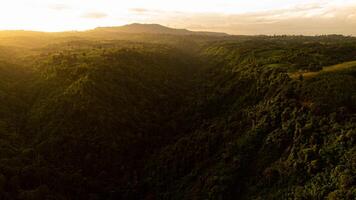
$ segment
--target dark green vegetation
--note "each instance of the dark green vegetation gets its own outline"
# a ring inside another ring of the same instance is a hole
[[[119,33],[115,28],[106,28],[82,33],[62,33],[0,32],[0,199],[214,199],[356,199],[356,67],[350,67],[318,73],[312,77],[292,78],[288,75],[298,72],[320,71],[323,67],[356,60],[356,38],[340,36],[302,37],[229,36],[200,33],[188,34],[182,29],[178,34],[162,32]]]

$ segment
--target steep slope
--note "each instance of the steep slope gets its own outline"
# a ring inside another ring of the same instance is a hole
[[[158,190],[156,198],[161,199],[323,199],[355,199],[355,109],[356,82],[354,69],[331,74],[324,74],[309,80],[291,80],[286,72],[296,70],[291,67],[287,68],[285,64],[272,64],[281,59],[278,63],[290,61],[283,58],[290,47],[290,43],[286,44],[282,40],[280,44],[276,41],[271,43],[267,40],[257,42],[253,45],[255,41],[223,43],[208,47],[206,56],[214,63],[204,81],[206,95],[202,99],[196,120],[200,125],[192,132],[178,139],[175,144],[169,146],[154,156],[147,170],[148,183],[152,190]],[[307,44],[299,44],[300,48],[327,48],[336,44],[327,44],[320,47]],[[271,60],[271,55],[281,52],[285,52]],[[298,66],[298,61],[287,65]],[[274,46],[271,53],[270,44]],[[341,53],[335,50],[334,54]]]
[[[37,60],[37,72],[40,76],[33,86],[34,88],[31,106],[28,110],[24,137],[26,141],[25,155],[12,158],[28,160],[13,168],[20,172],[5,173],[5,178],[19,180],[15,189],[10,185],[5,186],[16,192],[7,195],[19,194],[18,198],[28,198],[30,194],[44,195],[42,191],[45,187],[45,193],[57,198],[67,198],[87,199],[93,196],[102,199],[108,198],[109,192],[117,198],[126,198],[126,193],[136,190],[137,186],[136,182],[144,166],[145,157],[171,141],[184,129],[182,111],[194,95],[194,88],[193,77],[196,73],[198,60],[190,55],[168,46],[136,43],[118,43],[116,47],[103,49],[93,46],[89,49],[77,49],[46,55]],[[50,181],[51,176],[58,177],[54,183]]]

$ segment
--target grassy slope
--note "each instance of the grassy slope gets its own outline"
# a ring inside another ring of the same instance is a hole
[[[300,77],[301,75],[305,78],[311,78],[321,74],[322,73],[327,73],[340,71],[353,68],[356,67],[356,61],[349,61],[351,62],[346,62],[330,66],[325,67],[324,66],[322,70],[315,72],[300,72],[290,73],[289,76],[294,79],[296,79]]]

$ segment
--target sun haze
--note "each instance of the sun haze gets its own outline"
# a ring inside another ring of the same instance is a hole
[[[227,0],[175,0],[171,1],[155,0],[134,0],[130,1],[118,0],[14,0],[2,2],[0,9],[0,30],[31,30],[57,32],[55,31],[86,30],[101,26],[117,26],[136,22],[143,23],[156,23],[177,28],[187,28],[192,30],[213,31],[227,32],[233,34],[303,34],[307,35],[326,34],[335,34],[356,35],[356,2],[352,0],[323,0],[319,1],[295,0],[253,0],[249,1],[237,0],[233,1]]]

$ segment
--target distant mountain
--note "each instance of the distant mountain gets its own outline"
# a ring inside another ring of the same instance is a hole
[[[208,36],[199,38],[205,40],[209,37],[217,37],[222,38],[222,36],[229,36],[228,34],[216,32],[204,32],[192,31],[185,29],[176,29],[156,24],[143,24],[135,23],[129,25],[109,27],[99,27],[91,30],[83,31],[48,32],[21,30],[0,30],[0,46],[6,47],[7,46],[18,47],[21,51],[26,49],[28,50],[43,47],[58,42],[67,42],[73,40],[81,39],[112,40],[144,41],[167,42],[171,42],[178,41],[172,38],[179,39],[179,37],[173,37],[176,36],[188,36],[192,35],[197,36]],[[191,46],[190,42],[186,42]],[[166,37],[160,37],[164,35]]]
[[[213,32],[191,31],[186,29],[177,29],[164,26],[157,24],[146,24],[132,23],[134,24],[123,25],[125,26],[111,27],[100,27],[93,30],[95,32],[101,31],[110,32],[124,33],[135,34],[142,34],[140,33],[149,34],[160,34],[181,35],[198,35],[219,36],[227,36],[229,35],[225,33]]]

